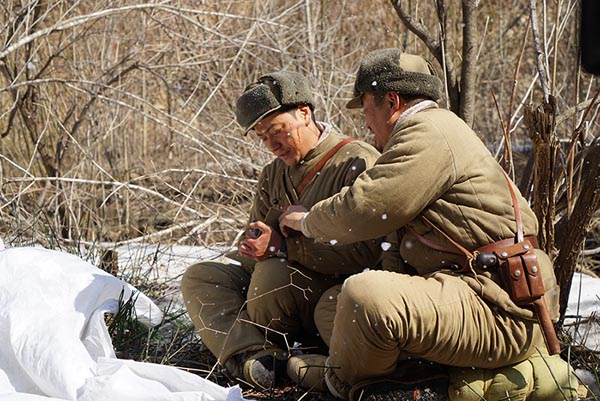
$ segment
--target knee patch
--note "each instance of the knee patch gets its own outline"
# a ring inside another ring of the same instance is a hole
[[[251,288],[248,290],[257,291],[261,294],[267,293],[279,288],[284,287],[292,282],[292,276],[293,270],[287,267],[287,263],[277,259],[268,259],[261,262],[257,262],[251,278]]]
[[[195,287],[207,281],[206,272],[205,266],[201,262],[192,265],[187,268],[182,277],[180,286],[184,300],[187,300],[188,297],[194,297],[194,293]]]
[[[381,298],[373,296],[374,293],[373,288],[380,288],[379,283],[382,278],[381,271],[371,271],[351,276],[345,280],[342,286],[340,295],[338,299],[339,303],[351,305],[360,305],[363,307],[367,307],[380,301]]]
[[[290,295],[290,291],[292,287],[291,269],[287,268],[287,264],[282,262],[278,259],[269,259],[262,262],[257,263],[251,278],[247,294],[247,308],[250,318],[257,323],[266,325],[269,324],[274,315],[280,316],[282,314],[281,310],[294,303],[294,299]]]

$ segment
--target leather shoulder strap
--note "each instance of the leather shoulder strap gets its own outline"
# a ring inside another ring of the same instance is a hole
[[[515,213],[515,218],[517,226],[516,228],[517,230],[515,243],[523,242],[523,230],[521,217],[520,210],[518,204],[518,200],[512,186],[509,178],[505,171],[503,170],[504,175],[508,185],[512,200]]]
[[[517,234],[514,243],[522,242],[524,238],[520,210],[518,204],[518,200],[512,187],[511,182],[507,174],[503,171],[504,175],[508,185],[512,200],[515,214],[515,218],[517,226]],[[474,258],[474,254],[455,241],[449,236],[445,232],[424,216],[422,216],[423,220],[431,227],[437,231],[447,239],[451,243],[463,254],[466,256],[467,260],[471,260]],[[419,241],[435,249],[451,253],[458,254],[458,253],[440,245],[436,245],[430,240],[417,234],[413,231]]]
[[[442,235],[458,249],[460,253],[456,252],[444,247],[439,245],[436,247],[432,246],[433,241],[427,240],[426,238],[419,235],[417,238],[422,242],[423,239],[429,241],[425,244],[433,248],[438,250],[456,254],[464,254],[468,258],[472,258],[473,256],[472,252],[471,252],[455,241],[441,229],[428,219],[424,216],[422,216],[423,220],[430,226],[437,231]]]
[[[348,143],[356,140],[356,138],[348,137],[338,143],[323,156],[319,161],[309,172],[304,178],[301,182],[296,189],[298,197],[310,181],[321,169],[328,160],[343,146]]]

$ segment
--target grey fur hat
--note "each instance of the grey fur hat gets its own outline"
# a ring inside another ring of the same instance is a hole
[[[235,112],[237,121],[244,129],[244,135],[266,116],[274,111],[291,106],[304,105],[308,105],[313,109],[314,103],[312,93],[308,79],[299,73],[287,71],[278,71],[261,76],[258,81],[251,84],[246,87],[242,95],[237,99]]]
[[[430,63],[420,56],[406,53],[397,48],[388,48],[373,51],[367,54],[363,59],[358,70],[354,87],[354,97],[345,106],[350,109],[362,107],[362,94],[369,92],[383,93],[391,91],[413,96],[422,96],[436,101],[440,99],[442,94],[442,84]]]

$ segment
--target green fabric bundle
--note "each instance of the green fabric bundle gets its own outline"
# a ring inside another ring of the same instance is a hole
[[[544,348],[537,351],[526,360],[520,363],[496,369],[458,368],[451,368],[449,374],[450,378],[449,395],[449,401],[480,401],[484,399],[488,401],[499,401],[503,400],[518,401],[553,401],[576,400],[580,397],[585,397],[586,389],[578,381],[568,363],[561,359],[560,355],[550,356]]]

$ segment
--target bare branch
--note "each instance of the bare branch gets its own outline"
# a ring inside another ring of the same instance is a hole
[[[600,99],[596,97],[592,98],[594,99],[589,99],[569,108],[559,115],[557,116],[556,121],[556,125],[558,126],[578,113],[582,111],[587,110],[592,107],[600,104]]]
[[[477,23],[477,15],[478,0],[463,0],[462,4],[463,20],[464,25],[463,30],[463,42],[462,57],[461,78],[459,115],[469,126],[473,126],[475,97],[476,81],[477,49],[476,50],[478,36]]]
[[[122,13],[132,10],[136,10],[152,8],[158,8],[158,4],[141,4],[137,5],[127,6],[117,8],[107,9],[86,15],[74,17],[50,27],[37,31],[20,39],[15,43],[0,51],[0,60],[4,59],[9,54],[41,37],[43,37],[53,33],[58,32],[72,28],[100,18]]]
[[[548,103],[550,94],[547,75],[546,64],[547,66],[545,53],[542,49],[541,41],[537,23],[537,15],[536,0],[530,0],[530,16],[531,24],[536,55],[537,67],[540,79],[541,86],[544,94],[544,101]]]
[[[162,2],[156,3],[149,3],[133,5],[107,9],[85,15],[77,16],[66,20],[53,26],[35,32],[22,38],[12,45],[8,46],[0,52],[0,60],[2,60],[9,54],[38,38],[46,36],[56,32],[70,29],[75,27],[95,20],[101,18],[124,13],[135,10],[142,10],[155,9],[166,10],[178,14],[183,12],[193,14],[197,14],[221,16],[226,16],[232,18],[248,19],[273,25],[272,21],[261,19],[254,19],[237,15],[212,12],[204,12],[200,10],[179,8],[172,6],[168,6],[169,0],[163,0]]]
[[[400,5],[401,0],[390,0],[391,3],[399,17],[407,28],[421,39],[425,43],[428,48],[434,55],[440,64],[443,64],[443,57],[440,44],[438,38],[434,35],[430,33],[426,26],[412,18],[409,14],[405,12],[401,4]]]
[[[441,41],[428,30],[426,26],[416,20],[408,13],[404,9],[401,4],[401,0],[390,0],[398,16],[407,28],[421,39],[434,56],[444,71],[448,88],[448,93],[450,109],[458,114],[460,105],[460,93],[457,71],[451,58],[447,57],[444,42],[443,31]],[[438,18],[443,17],[443,13],[441,9],[446,6],[438,4],[436,9],[438,13]],[[444,21],[438,20],[442,31],[444,28]]]

